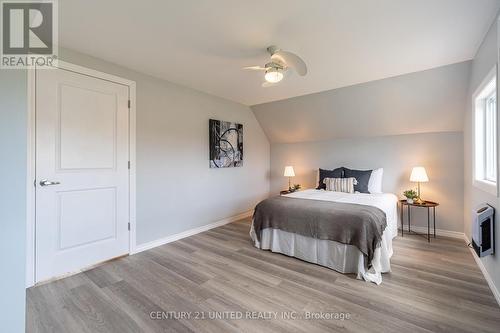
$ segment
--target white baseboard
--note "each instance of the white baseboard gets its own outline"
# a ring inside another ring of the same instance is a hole
[[[252,216],[254,210],[252,210],[227,218],[196,228],[190,229],[180,233],[172,235],[162,238],[146,243],[137,245],[135,249],[131,254],[135,254],[147,250],[172,242],[209,230],[215,228],[219,227],[238,220]]]
[[[436,235],[439,236],[454,238],[463,239],[465,235],[464,234],[463,232],[459,232],[441,229],[436,229]],[[416,232],[418,233],[427,234],[427,227],[423,227],[413,226],[412,225],[411,230]],[[433,228],[431,228],[430,230],[431,234],[431,238],[433,235]],[[405,227],[404,231],[407,232],[407,227],[405,224]],[[400,226],[399,228],[398,226],[398,230],[401,230]]]
[[[469,247],[469,249],[471,252],[476,262],[487,282],[496,300],[500,307],[500,293],[496,286],[495,285],[489,273],[486,269],[483,263],[478,256],[474,249]],[[469,244],[470,242],[466,235],[464,234],[463,238],[466,242],[466,244]]]

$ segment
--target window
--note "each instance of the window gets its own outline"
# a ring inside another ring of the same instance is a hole
[[[484,178],[489,181],[493,182],[497,182],[496,149],[496,92],[494,91],[485,98],[485,121],[484,125],[485,139],[485,165]]]
[[[496,69],[493,69],[473,97],[474,105],[474,180],[473,178],[474,185],[492,194],[497,195],[497,114],[496,81]]]

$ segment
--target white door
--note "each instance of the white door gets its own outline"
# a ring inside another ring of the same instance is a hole
[[[129,111],[128,107],[129,91],[127,86],[62,69],[43,69],[36,72],[36,264],[36,282],[70,273],[129,252]]]

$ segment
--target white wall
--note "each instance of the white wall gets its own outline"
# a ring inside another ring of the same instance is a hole
[[[422,195],[424,199],[439,201],[440,205],[437,209],[437,221],[436,228],[461,233],[463,229],[463,217],[462,213],[463,197],[463,138],[461,132],[446,132],[364,138],[337,139],[326,141],[289,144],[283,143],[272,143],[271,148],[271,190],[275,195],[288,186],[287,178],[283,177],[283,170],[285,165],[294,165],[296,176],[292,182],[299,183],[308,188],[316,187],[317,168],[330,169],[341,166],[359,169],[371,169],[383,167],[384,171],[383,190],[401,196],[403,191],[416,185],[408,181],[412,167],[418,165],[424,165],[430,179],[429,183],[422,184]],[[427,212],[422,209],[412,209],[412,225],[427,226]]]
[[[126,69],[98,59],[68,50],[61,49],[59,58],[75,64],[88,67],[136,81],[137,85],[137,236],[138,244],[142,244],[242,213],[252,209],[257,202],[269,195],[269,143],[254,115],[248,107]],[[243,123],[244,139],[244,157],[243,168],[209,169],[208,130],[208,122],[210,118]]]
[[[27,101],[26,70],[0,70],[0,177],[1,181],[0,192],[0,319],[0,331],[18,333],[25,331],[25,312],[26,218],[26,183],[27,161]]]
[[[472,63],[469,89],[464,124],[464,231],[470,241],[471,237],[472,209],[482,203],[487,203],[497,209],[495,221],[496,225],[496,255],[481,258],[481,260],[492,279],[497,289],[500,290],[500,214],[498,210],[500,207],[500,199],[473,186],[472,179],[472,95],[489,72],[497,63],[497,47],[500,45],[497,40],[498,32],[497,34],[498,25],[496,20],[495,20],[480,47]]]
[[[402,196],[402,190],[416,186],[408,181],[412,166],[423,165],[427,170],[431,181],[422,187],[424,198],[442,203],[438,209],[438,229],[463,233],[463,120],[466,104],[471,62],[468,61],[424,71],[270,103],[251,106],[271,142],[271,189],[274,194],[286,187],[286,180],[282,175],[284,165],[294,165],[299,176],[294,180],[308,187],[314,186],[315,172],[318,168],[333,168],[341,166],[364,169],[385,167],[384,190]],[[426,226],[426,217],[422,209],[413,221],[420,226]]]

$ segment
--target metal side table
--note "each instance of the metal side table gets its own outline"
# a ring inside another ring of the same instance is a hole
[[[404,235],[404,207],[407,206],[408,222],[408,233],[411,233],[419,235],[425,236],[425,234],[417,233],[411,230],[411,207],[418,207],[427,209],[427,239],[429,243],[431,236],[430,230],[431,220],[431,209],[433,217],[432,219],[433,229],[433,237],[436,238],[436,207],[440,204],[432,201],[425,201],[421,204],[414,203],[410,204],[405,200],[400,200],[399,202],[401,206],[400,212],[401,222],[401,228],[402,238]]]

